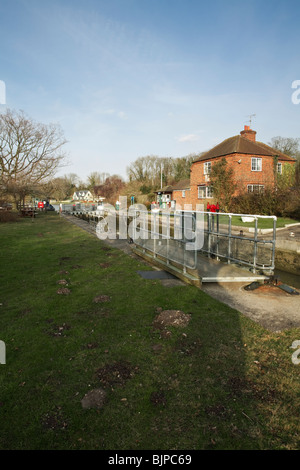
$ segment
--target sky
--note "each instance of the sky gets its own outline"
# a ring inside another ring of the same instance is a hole
[[[245,1],[227,0],[98,0],[0,0],[0,113],[7,109],[22,110],[34,120],[45,124],[56,123],[60,125],[68,142],[65,147],[68,165],[58,171],[57,176],[75,172],[83,181],[94,171],[120,175],[126,179],[126,168],[139,157],[150,155],[175,158],[206,151],[225,139],[238,134],[247,124],[257,131],[257,140],[268,144],[274,136],[299,138],[300,104],[293,102],[293,83],[300,79],[300,31],[299,24],[300,0],[249,0]]]

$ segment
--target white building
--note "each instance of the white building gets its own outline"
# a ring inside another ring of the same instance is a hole
[[[75,201],[91,201],[93,200],[93,196],[91,192],[88,190],[82,190],[74,192],[73,197],[72,199]]]

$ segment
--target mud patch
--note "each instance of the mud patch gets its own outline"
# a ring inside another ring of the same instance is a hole
[[[60,406],[56,406],[54,409],[46,413],[42,418],[42,425],[45,429],[57,431],[58,430],[65,430],[69,424],[63,415],[62,409]]]
[[[70,330],[71,328],[71,326],[65,323],[61,324],[63,325],[59,325],[53,324],[51,326],[46,332],[49,336],[58,337],[67,337],[66,332]],[[48,323],[52,323],[52,320],[48,320]]]
[[[154,319],[153,326],[154,328],[162,330],[166,328],[171,326],[176,327],[186,327],[189,323],[191,318],[191,314],[186,314],[183,312],[179,310],[166,310],[159,313],[159,315]]]
[[[271,403],[275,401],[280,398],[280,394],[277,390],[266,387],[266,388],[261,384],[255,383],[249,380],[244,379],[236,376],[237,377],[231,377],[228,382],[227,385],[230,391],[231,396],[237,397],[240,396],[248,396],[252,398],[263,402],[265,401]]]
[[[117,387],[123,387],[129,379],[133,377],[138,370],[138,368],[132,366],[129,362],[125,361],[122,361],[108,364],[102,368],[98,369],[96,372],[97,377],[103,385],[103,386],[107,386],[112,388]]]
[[[150,398],[150,402],[155,406],[166,406],[167,401],[165,393],[162,391],[158,391],[156,392],[152,392]]]
[[[69,295],[71,293],[70,289],[66,288],[61,288],[57,290],[57,294],[60,295]]]
[[[108,302],[112,299],[107,295],[98,295],[100,296],[96,296],[93,300],[94,303],[103,303]]]
[[[108,268],[112,265],[110,263],[100,263],[98,264],[101,268],[106,269]]]
[[[90,343],[88,344],[84,347],[82,348],[84,349],[93,350],[91,349],[96,349],[100,346],[99,345],[98,343]]]
[[[196,354],[198,354],[201,349],[202,345],[201,341],[199,339],[195,340],[191,340],[189,339],[185,336],[178,340],[175,347],[176,352],[177,352],[182,355],[189,356]]]
[[[57,284],[62,285],[66,285],[64,286],[68,285],[68,281],[64,279],[57,281]]]
[[[106,393],[103,389],[99,388],[100,389],[96,389],[92,390],[85,395],[81,401],[82,408],[87,409],[93,408],[100,409],[103,407],[106,401],[107,397]]]
[[[212,417],[220,419],[227,418],[229,415],[230,414],[228,410],[221,404],[216,404],[212,406],[207,406],[205,409],[205,413],[210,417]]]

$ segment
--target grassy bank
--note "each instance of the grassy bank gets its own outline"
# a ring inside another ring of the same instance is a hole
[[[107,246],[96,238],[65,221],[55,214],[41,214],[35,219],[0,225],[1,264],[0,269],[1,292],[0,297],[0,339],[6,343],[6,365],[0,365],[0,449],[182,449],[295,449],[299,447],[299,366],[292,364],[290,346],[294,340],[300,339],[300,329],[271,334],[236,311],[214,300],[195,287],[189,286],[166,287],[159,281],[143,280],[136,271],[150,269],[139,260]],[[153,322],[161,310],[176,309],[192,316],[186,328],[156,329]],[[95,388],[103,388],[108,396],[102,409],[82,409],[81,401],[86,393]]]

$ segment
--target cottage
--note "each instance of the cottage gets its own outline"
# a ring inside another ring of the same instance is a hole
[[[72,199],[75,201],[91,201],[93,200],[93,196],[91,192],[88,190],[82,190],[74,192],[73,197]]]
[[[211,202],[213,198],[213,188],[210,184],[210,176],[212,165],[224,158],[233,170],[234,178],[237,184],[236,195],[240,192],[263,192],[265,188],[274,186],[276,176],[276,172],[282,173],[285,164],[295,164],[295,159],[261,142],[256,141],[256,131],[252,130],[249,126],[245,126],[243,131],[238,135],[225,140],[210,150],[194,161],[191,168],[190,185],[190,201],[195,209],[196,204]]]

